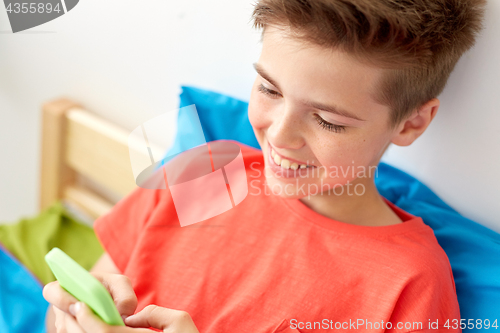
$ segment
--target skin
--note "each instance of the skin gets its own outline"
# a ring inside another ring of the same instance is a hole
[[[375,101],[379,81],[384,73],[382,69],[359,62],[352,56],[337,50],[306,43],[291,36],[286,28],[277,26],[267,26],[263,35],[261,54],[257,62],[258,74],[253,85],[249,105],[249,119],[264,155],[266,183],[272,193],[288,198],[296,198],[313,210],[327,217],[346,223],[369,226],[380,226],[401,223],[399,218],[382,199],[374,185],[375,169],[386,149],[391,143],[402,146],[408,146],[422,134],[435,116],[439,106],[439,99],[433,98],[392,129],[389,125],[390,108]],[[271,145],[279,155],[317,166],[316,172],[308,177],[285,178],[272,172],[267,157]],[[347,111],[361,120],[357,120],[316,108],[315,102]],[[318,117],[331,124],[345,126],[343,130],[331,131],[320,126]],[[305,188],[306,195],[298,189]],[[354,194],[355,185],[359,195]]]
[[[122,275],[107,253],[105,252],[90,271],[109,291],[119,312],[122,316],[127,327],[113,326],[107,325],[99,318],[83,303],[79,302],[61,287],[57,281],[49,283],[43,288],[43,296],[50,304],[46,318],[47,333],[149,333],[153,331],[147,328],[151,327],[161,330],[166,333],[199,333],[193,321],[187,312],[161,307],[154,305],[149,305],[134,315],[137,305],[137,298],[128,277]],[[80,303],[80,308],[74,306]]]

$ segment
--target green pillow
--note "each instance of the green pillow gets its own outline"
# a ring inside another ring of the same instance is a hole
[[[86,269],[90,269],[104,252],[100,243],[91,227],[82,223],[69,214],[61,202],[55,202],[53,205],[34,217],[22,219],[13,224],[0,224],[0,243],[13,255],[45,285],[56,279],[43,258],[54,246],[60,248]]]

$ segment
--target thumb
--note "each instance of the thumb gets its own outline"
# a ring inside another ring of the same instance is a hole
[[[125,319],[125,324],[132,327],[143,327],[147,328],[151,327],[157,329],[164,330],[168,329],[173,332],[194,333],[199,333],[195,325],[190,316],[187,312],[178,310],[170,309],[154,305],[148,305],[141,311]]]

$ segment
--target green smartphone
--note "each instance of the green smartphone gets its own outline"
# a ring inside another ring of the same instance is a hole
[[[121,316],[118,311],[110,294],[100,281],[98,280],[69,256],[57,247],[54,247],[44,258],[61,286],[77,299],[86,304],[107,324],[117,326],[125,326]]]

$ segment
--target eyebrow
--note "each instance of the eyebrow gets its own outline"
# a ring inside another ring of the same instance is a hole
[[[358,117],[352,113],[348,111],[332,105],[326,105],[321,103],[308,101],[303,101],[302,103],[313,108],[340,115],[341,116],[354,119],[360,121],[366,121]],[[278,84],[269,75],[260,64],[254,62],[253,66],[259,75],[262,77],[278,89],[281,90]]]

